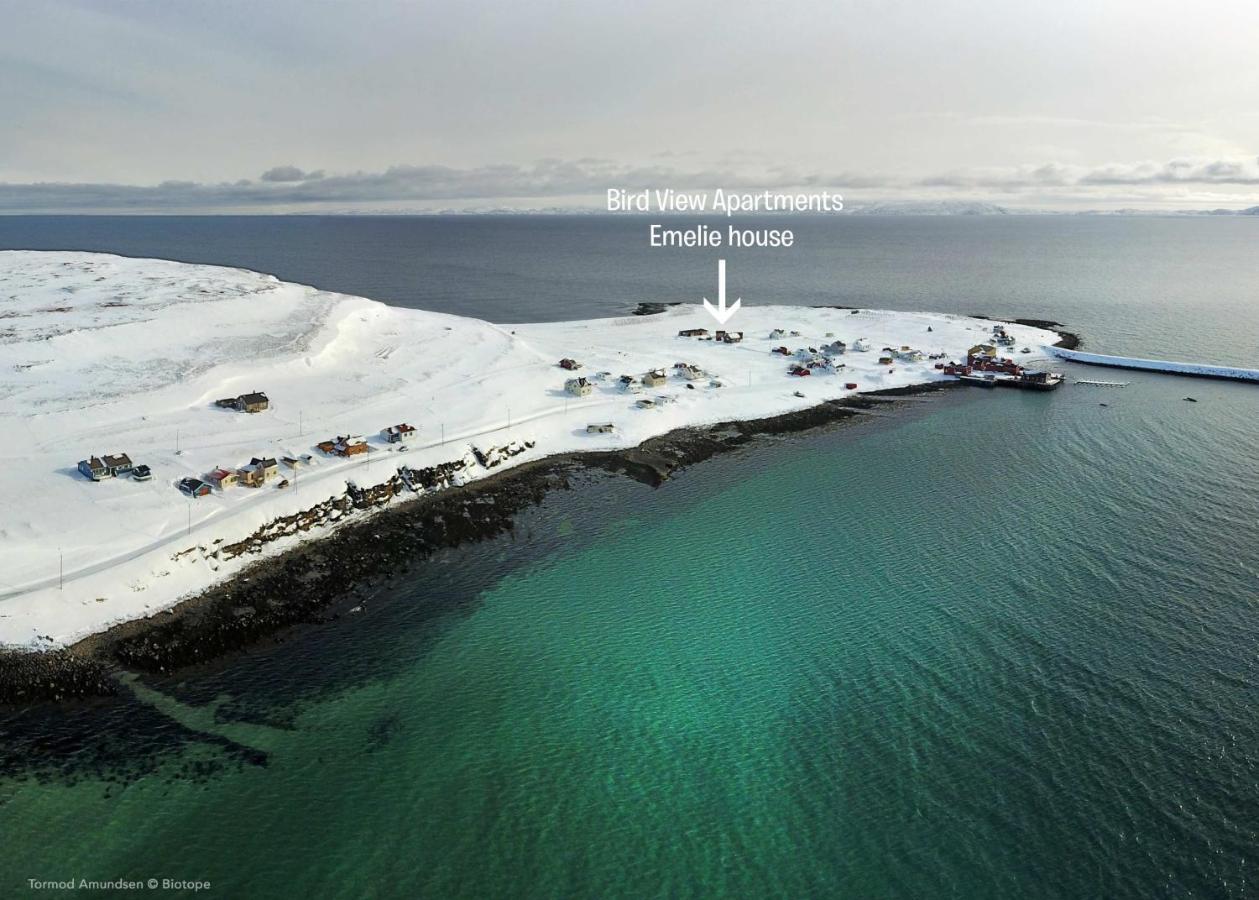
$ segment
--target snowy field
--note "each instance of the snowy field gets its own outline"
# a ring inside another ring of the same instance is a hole
[[[498,468],[562,451],[624,448],[681,426],[760,417],[801,409],[833,397],[941,379],[932,360],[879,365],[882,348],[907,346],[957,359],[992,333],[990,322],[946,315],[757,306],[751,297],[727,327],[746,333],[741,344],[678,337],[681,329],[719,327],[697,304],[674,307],[666,315],[513,326],[401,308],[288,283],[250,271],[83,253],[0,252],[0,552],[0,644],[27,647],[64,645],[120,621],[152,614],[233,574],[258,556],[221,561],[214,548],[245,538],[262,524],[344,493],[347,479],[364,486],[385,481],[401,463],[418,469],[517,441],[537,444]],[[312,457],[296,473],[281,463],[278,477],[262,487],[232,487],[190,500],[175,485],[221,467],[236,470],[255,457]],[[817,347],[845,340],[844,368],[800,378],[787,374],[794,361],[770,350]],[[125,476],[93,483],[76,469],[79,460],[120,452],[153,470],[149,482]],[[1008,325],[1025,362],[1043,358],[1053,332]],[[315,444],[340,435],[362,435],[370,451],[350,458],[325,455]],[[215,406],[216,399],[265,391],[271,406],[255,415]],[[664,385],[626,391],[618,378],[660,368],[668,375]],[[382,439],[380,430],[406,422],[419,430],[406,453]],[[564,382],[579,375],[592,381],[588,397],[568,395]],[[680,361],[700,367],[705,374],[689,382],[674,367]],[[582,364],[575,373],[557,366],[567,356]],[[299,538],[287,538],[266,546],[274,554]],[[613,433],[586,433],[595,424],[613,423]],[[870,353],[850,349],[858,337],[869,341]],[[490,474],[473,464],[467,478]]]

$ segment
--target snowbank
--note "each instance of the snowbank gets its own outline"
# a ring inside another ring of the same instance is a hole
[[[417,469],[532,440],[534,446],[501,459],[493,471],[561,451],[624,448],[678,427],[785,413],[854,392],[910,385],[940,378],[931,360],[879,366],[880,348],[906,346],[957,358],[991,332],[991,323],[952,315],[756,306],[752,297],[729,325],[745,333],[741,344],[678,337],[679,330],[717,327],[699,306],[672,307],[666,315],[514,326],[408,309],[322,291],[242,270],[80,253],[0,252],[0,429],[6,438],[0,465],[0,643],[30,647],[65,644],[124,620],[151,614],[230,576],[257,557],[221,558],[216,549],[240,541],[264,524],[343,494],[347,479],[366,485],[385,481],[402,463]],[[218,468],[238,469],[255,457],[311,457],[296,471],[280,462],[278,478],[260,488],[232,487],[190,500],[175,485]],[[865,337],[872,352],[839,355],[846,368],[798,378],[787,373],[794,360],[771,352],[772,348],[800,349]],[[80,460],[118,452],[152,468],[149,482],[123,477],[93,483],[75,469]],[[316,444],[343,435],[363,435],[370,451],[348,458],[323,454]],[[254,391],[268,394],[269,408],[254,415],[218,407],[214,401]],[[1038,348],[1057,339],[1050,331],[1008,324],[1018,344]],[[406,422],[418,430],[405,453],[382,437],[381,430]],[[626,391],[618,379],[665,369],[665,384]],[[572,396],[564,385],[575,376],[590,380],[589,394]],[[706,373],[690,381],[673,366],[682,361]],[[480,477],[492,470],[474,462],[463,477]],[[266,553],[280,552],[299,537],[269,543]],[[565,356],[582,364],[575,372],[557,366]],[[587,425],[606,425],[614,430],[588,432]]]

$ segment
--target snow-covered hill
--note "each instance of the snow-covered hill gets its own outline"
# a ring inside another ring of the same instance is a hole
[[[121,620],[147,615],[238,571],[249,559],[223,560],[214,550],[251,535],[261,524],[344,493],[347,478],[364,485],[385,481],[402,462],[416,469],[528,438],[537,444],[504,465],[566,450],[622,448],[681,426],[777,414],[848,394],[940,378],[930,361],[877,365],[884,345],[960,355],[992,330],[985,321],[945,315],[757,306],[751,297],[730,325],[747,333],[743,344],[725,344],[677,336],[680,329],[715,327],[699,306],[674,307],[664,315],[550,324],[509,325],[406,309],[291,284],[243,270],[80,253],[1,252],[0,262],[0,567],[0,643],[29,647],[66,643]],[[310,462],[260,488],[233,487],[191,500],[175,487],[181,478],[244,465],[254,457],[310,457]],[[841,372],[794,378],[773,347],[802,348],[865,337],[873,352],[845,354]],[[149,482],[123,477],[92,483],[75,468],[80,460],[120,452],[153,470]],[[371,452],[346,459],[321,453],[314,445],[338,435],[365,435]],[[270,408],[254,415],[216,407],[213,401],[253,391],[266,392]],[[660,367],[669,373],[665,385],[627,393],[617,379]],[[378,435],[383,428],[407,422],[419,430],[410,450],[402,454]],[[1009,326],[1019,343],[1039,349],[1057,336],[1039,329]],[[592,393],[580,398],[564,392],[565,380],[576,375],[591,378]],[[700,366],[707,375],[689,382],[672,369],[678,361]],[[587,434],[587,424],[614,423],[613,433]],[[584,367],[571,373],[556,365],[565,356]],[[268,545],[268,553],[290,546],[294,538]],[[636,402],[666,397],[648,410]],[[467,478],[489,473],[471,464]],[[773,328],[790,334],[771,340]]]

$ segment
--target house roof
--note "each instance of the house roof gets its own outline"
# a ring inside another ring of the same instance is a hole
[[[104,455],[103,460],[105,465],[110,467],[125,466],[130,466],[132,463],[128,455],[124,453],[116,455]]]
[[[253,392],[240,395],[237,399],[239,402],[249,404],[254,403],[269,402],[267,395],[261,392]]]

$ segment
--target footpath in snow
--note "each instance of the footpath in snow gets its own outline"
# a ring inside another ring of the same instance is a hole
[[[932,356],[958,359],[992,333],[990,321],[937,314],[757,306],[750,299],[727,327],[743,335],[738,343],[712,340],[717,325],[698,305],[672,306],[666,314],[564,323],[508,325],[408,309],[317,290],[248,271],[96,254],[0,251],[0,486],[0,644],[32,648],[65,644],[124,620],[149,615],[234,574],[260,555],[222,553],[272,522],[345,495],[347,480],[364,486],[386,482],[402,464],[416,470],[462,460],[455,481],[475,478],[525,460],[560,452],[625,448],[679,427],[777,415],[843,396],[941,379]],[[107,466],[124,454],[132,465],[149,467],[148,481],[127,473],[93,482],[79,467],[80,461]],[[1041,356],[1057,334],[1010,324],[1007,332]],[[265,408],[250,414],[216,401],[265,394]],[[188,496],[177,487],[186,478],[206,483],[205,496]],[[322,528],[268,544],[263,553],[276,553]],[[387,428],[412,425],[406,440],[390,441]],[[330,453],[318,445],[349,437]],[[702,328],[708,336],[678,336]]]

